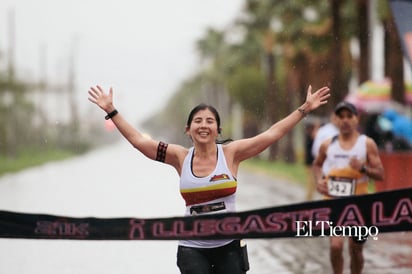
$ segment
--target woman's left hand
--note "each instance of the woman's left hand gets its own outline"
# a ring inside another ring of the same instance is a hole
[[[327,99],[331,96],[329,87],[323,87],[312,93],[312,88],[310,84],[307,91],[306,102],[308,105],[309,111],[315,110],[316,109],[322,105],[326,104],[328,102]]]

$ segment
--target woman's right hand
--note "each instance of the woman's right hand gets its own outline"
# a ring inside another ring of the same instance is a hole
[[[89,95],[88,100],[97,105],[107,113],[111,112],[115,109],[113,105],[113,91],[112,86],[109,90],[109,91],[108,95],[103,89],[103,88],[98,85],[94,86],[96,87],[91,87],[88,91]]]

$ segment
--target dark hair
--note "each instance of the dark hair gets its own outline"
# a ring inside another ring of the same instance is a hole
[[[345,109],[349,111],[353,114],[357,116],[358,114],[358,113],[357,109],[355,105],[351,103],[346,101],[342,101],[336,106],[334,111],[336,115],[339,115],[339,112],[343,109]]]
[[[192,121],[194,117],[194,115],[200,111],[204,110],[208,109],[207,110],[211,111],[215,118],[217,123],[217,130],[220,135],[221,131],[220,124],[221,122],[220,117],[218,112],[213,106],[203,103],[200,104],[193,108],[189,114],[188,119],[186,125],[189,128]],[[226,139],[222,141],[220,141],[216,140],[216,143],[226,143],[234,140],[230,139]]]
[[[218,129],[218,133],[220,133],[220,117],[217,110],[212,106],[204,103],[202,103],[193,108],[189,114],[186,126],[189,127],[194,117],[194,115],[200,111],[205,110],[207,109],[211,111],[215,117],[217,123]]]

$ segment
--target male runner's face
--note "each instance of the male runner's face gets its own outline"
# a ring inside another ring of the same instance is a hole
[[[350,134],[354,131],[356,131],[358,124],[358,116],[354,114],[350,111],[345,109],[342,109],[337,115],[338,128],[339,128],[341,134],[346,135],[346,134]]]

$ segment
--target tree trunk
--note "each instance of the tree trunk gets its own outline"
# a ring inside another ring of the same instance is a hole
[[[330,86],[334,96],[330,96],[330,104],[334,106],[339,102],[343,100],[347,92],[347,88],[343,80],[343,73],[342,66],[343,68],[342,47],[342,43],[343,41],[341,33],[341,18],[340,14],[341,0],[330,0],[331,5],[332,21],[332,45],[330,54],[331,68],[331,84]]]
[[[287,76],[287,82],[286,87],[288,96],[286,96],[287,113],[291,113],[295,108],[296,101],[299,100],[298,92],[299,90],[299,75],[294,71],[288,69]],[[284,149],[284,160],[289,163],[296,163],[296,153],[294,145],[294,132],[293,130],[286,135],[286,143]]]
[[[265,107],[266,112],[268,121],[270,125],[276,123],[279,118],[279,105],[275,80],[275,57],[272,50],[274,41],[273,35],[269,30],[265,38],[265,47],[267,67],[267,97]],[[279,144],[275,143],[269,147],[269,160],[275,160],[278,154],[279,148],[278,150],[278,145]]]
[[[358,37],[360,46],[359,67],[359,83],[362,83],[370,79],[369,70],[370,49],[369,28],[369,0],[357,0],[358,18]]]
[[[400,39],[391,11],[388,18],[384,21],[385,37],[385,75],[391,79],[391,98],[395,101],[405,105],[405,95],[404,73],[403,68],[403,56]]]

